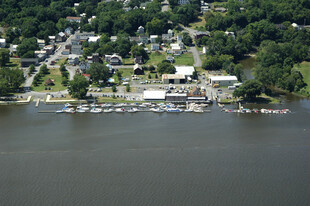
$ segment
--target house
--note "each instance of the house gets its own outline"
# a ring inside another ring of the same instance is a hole
[[[161,48],[160,47],[158,43],[154,43],[152,44],[151,45],[151,51],[157,51]]]
[[[158,43],[158,35],[150,35],[150,42],[153,43]]]
[[[143,34],[144,32],[144,27],[143,26],[139,26],[137,30],[138,35],[139,34]]]
[[[232,38],[235,39],[235,35],[234,32],[231,32],[225,31],[225,34],[228,36],[234,37]]]
[[[71,44],[74,45],[79,45],[80,43],[79,39],[73,38],[71,40]]]
[[[115,54],[111,55],[105,55],[105,61],[110,63],[110,65],[122,65],[122,58],[119,56]]]
[[[64,42],[66,39],[66,37],[64,33],[63,32],[59,32],[56,36],[55,41],[58,42]]]
[[[5,48],[6,46],[6,39],[1,38],[0,41],[0,48]]]
[[[74,8],[80,7],[78,6],[81,4],[78,3],[74,3]]]
[[[205,32],[199,31],[194,33],[194,37],[196,40],[202,38],[204,36],[210,36],[210,32]]]
[[[166,60],[172,63],[174,63],[175,62],[174,57],[170,56],[168,56],[167,55]]]
[[[90,81],[90,74],[83,74],[81,75],[85,77],[87,81]]]
[[[172,38],[174,35],[174,31],[171,29],[169,29],[167,33],[168,33],[168,35]]]
[[[137,75],[143,75],[144,72],[142,66],[138,65],[140,64],[135,64],[133,68],[134,74]]]
[[[90,37],[94,37],[95,35],[95,33],[93,32],[83,32],[79,33],[76,33],[75,35],[75,39],[79,40],[80,42],[87,41]]]
[[[54,44],[56,41],[56,36],[48,36],[49,40],[50,45],[51,44]]]
[[[82,72],[85,73],[87,69],[91,68],[90,67],[90,64],[87,62],[83,61],[79,63],[79,67]]]
[[[89,37],[88,40],[89,43],[94,43],[99,42],[100,38],[100,36],[92,36],[94,37]]]
[[[144,62],[143,61],[143,57],[141,56],[136,56],[134,60],[136,64],[143,64]]]
[[[209,6],[201,6],[201,12],[203,13],[207,12],[211,12],[211,8],[210,10]]]
[[[228,10],[226,8],[222,7],[218,7],[213,10],[216,12],[225,12]]]
[[[54,50],[54,46],[52,45],[46,45],[48,46],[44,46],[43,48],[44,52],[45,50],[48,56],[49,55],[53,54]]]
[[[93,63],[100,63],[100,60],[99,53],[93,53],[92,57]]]
[[[171,38],[170,34],[162,34],[162,41],[165,43],[171,43],[172,41],[172,36]]]
[[[47,52],[43,50],[39,50],[41,51],[35,51],[34,54],[35,58],[37,58],[39,62],[41,62],[45,60],[47,56]]]
[[[64,49],[61,54],[64,55],[69,55],[70,54],[70,50],[68,49]]]
[[[139,40],[141,43],[148,44],[149,38],[148,37],[144,35],[140,35],[139,38]]]
[[[76,65],[79,64],[79,56],[74,54],[70,54],[68,59],[68,63],[72,65]]]
[[[69,50],[71,54],[72,45],[71,44],[67,44],[66,46],[65,44],[65,49]]]
[[[74,31],[75,30],[71,27],[67,27],[64,32],[66,35],[67,36],[73,35]]]
[[[178,0],[178,4],[180,5],[189,4],[190,2],[190,0]]]
[[[72,45],[71,49],[71,53],[74,54],[78,55],[82,55],[83,51],[82,49],[82,45]]]
[[[188,93],[187,97],[187,101],[206,101],[207,99],[206,92],[204,91],[202,91],[198,88],[200,87],[194,86],[192,90]]]
[[[129,40],[132,42],[140,43],[140,38],[138,37],[129,37]]]
[[[41,39],[37,39],[37,43],[40,48],[42,49],[45,45],[45,40]]]
[[[192,66],[175,66],[176,72],[175,74],[180,74],[184,75],[186,79],[191,80],[188,78],[192,78],[195,71],[195,68]]]
[[[91,24],[92,20],[96,19],[96,16],[92,16],[92,17],[88,19],[88,23]]]
[[[214,84],[218,84],[220,86],[233,86],[236,82],[237,84],[238,80],[236,76],[210,76],[209,79],[209,83],[213,86]]]
[[[38,59],[36,58],[23,58],[19,61],[21,61],[21,67],[29,67],[31,65],[37,65],[38,63]]]
[[[113,43],[114,42],[117,40],[117,36],[111,36],[110,39]]]
[[[166,92],[164,91],[149,90],[149,91],[147,90],[143,92],[143,99],[146,101],[165,101],[166,96]]]
[[[67,21],[72,22],[80,23],[81,21],[81,17],[75,17],[67,16],[66,19]]]
[[[186,82],[185,77],[185,75],[183,74],[163,74],[162,76],[162,80],[164,84],[184,84]]]
[[[17,52],[17,49],[18,45],[12,45],[12,52],[15,53]]]
[[[182,42],[183,38],[183,36],[181,35],[177,35],[177,40],[178,44],[180,42]]]

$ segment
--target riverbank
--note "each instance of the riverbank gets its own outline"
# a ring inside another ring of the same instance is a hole
[[[12,98],[8,100],[4,100],[2,101],[1,99],[0,104],[1,105],[14,105],[25,104],[29,104],[32,100],[32,96],[28,96],[27,99],[22,99]]]

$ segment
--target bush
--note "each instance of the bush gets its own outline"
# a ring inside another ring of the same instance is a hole
[[[112,92],[117,92],[117,89],[115,85],[113,85],[112,88]]]

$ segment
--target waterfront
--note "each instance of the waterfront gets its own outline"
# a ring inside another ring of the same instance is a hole
[[[66,114],[62,115],[38,113],[33,103],[27,106],[0,106],[0,163],[1,167],[0,178],[0,197],[2,205],[208,205],[310,205],[310,166],[309,162],[310,152],[310,101],[289,98],[281,105],[258,105],[263,108],[288,108],[294,113],[285,115],[223,113],[215,104],[210,108],[212,113],[196,114],[181,113],[175,114],[136,113],[108,114]],[[41,104],[39,109],[57,109],[60,105],[47,105]],[[256,105],[244,105],[250,107],[259,107]]]

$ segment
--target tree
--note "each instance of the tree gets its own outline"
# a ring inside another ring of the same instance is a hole
[[[34,51],[40,48],[38,47],[36,38],[32,37],[34,38],[24,39],[20,45],[18,45],[17,50],[17,55],[21,57],[26,53],[29,51]]]
[[[0,96],[5,96],[9,91],[8,83],[6,79],[1,78],[0,81]]]
[[[228,64],[233,61],[233,57],[228,55],[217,55],[213,56],[208,56],[208,57],[202,65],[203,69],[208,70],[219,70],[223,68],[223,66],[225,63]]]
[[[48,69],[46,64],[43,64],[40,68],[40,69],[39,73],[43,76],[47,74],[49,74],[49,69]]]
[[[8,49],[0,49],[0,67],[7,65],[5,64],[8,63],[10,61],[9,54],[10,53]]]
[[[94,63],[92,64],[91,64],[89,69],[87,71],[88,75],[89,73],[91,78],[94,82],[99,83],[100,79],[104,83],[108,80],[109,74],[109,70],[105,65],[98,63]]]
[[[148,68],[148,69],[152,74],[155,70],[155,67],[152,65],[151,64]]]
[[[142,56],[143,60],[148,60],[149,58],[149,57],[145,50],[143,46],[134,45],[136,46],[132,46],[131,49],[131,53],[133,58],[134,58],[138,56]]]
[[[30,75],[35,72],[35,67],[32,63],[32,65],[30,65],[28,74]]]
[[[7,81],[9,87],[13,89],[18,89],[20,86],[25,80],[24,74],[23,71],[17,68],[3,68],[1,69],[0,70],[0,77],[1,77]]]
[[[117,88],[114,84],[112,87],[112,92],[117,92]]]
[[[262,85],[258,80],[252,79],[253,80],[248,80],[244,82],[241,86],[234,91],[233,95],[236,97],[242,97],[246,99],[252,99],[257,97],[255,96],[259,96],[262,92]]]
[[[158,64],[157,69],[158,73],[163,74],[174,74],[176,71],[175,67],[170,63],[165,62],[161,62],[163,63]]]
[[[126,92],[130,92],[131,89],[129,84],[127,84],[126,87]]]
[[[190,46],[192,45],[192,39],[188,33],[183,33],[183,41],[185,45]]]
[[[85,77],[81,75],[75,75],[73,80],[69,82],[68,90],[70,95],[74,98],[82,99],[85,98],[88,90],[87,88],[89,85],[89,84]]]
[[[163,32],[163,25],[164,25],[162,21],[161,20],[157,18],[153,18],[151,21],[146,24],[146,29],[149,34],[154,34],[161,35]]]

